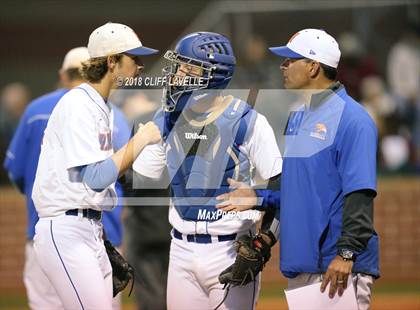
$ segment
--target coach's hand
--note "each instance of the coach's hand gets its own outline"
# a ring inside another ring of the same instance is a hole
[[[228,192],[220,195],[215,198],[218,200],[223,201],[215,207],[224,211],[243,211],[251,209],[258,204],[258,199],[254,190],[248,185],[244,183],[236,181],[232,179],[228,178],[227,180],[230,186],[230,187],[234,189],[232,192]]]
[[[337,255],[330,264],[326,272],[323,276],[323,280],[321,286],[321,292],[324,292],[329,282],[330,282],[329,297],[333,298],[338,289],[338,295],[341,296],[346,288],[347,288],[348,278],[352,271],[353,261],[349,260],[350,261],[344,261],[342,257]]]
[[[137,133],[145,142],[147,145],[159,143],[161,140],[161,134],[159,129],[155,124],[154,122],[150,121],[144,125],[139,123],[139,127]]]

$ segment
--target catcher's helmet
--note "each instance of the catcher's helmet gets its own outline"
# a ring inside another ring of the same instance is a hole
[[[182,103],[182,107],[177,106],[179,99],[184,95],[191,94],[194,90],[215,89],[223,89],[227,86],[231,79],[235,68],[236,61],[230,41],[224,36],[220,34],[208,32],[195,32],[184,37],[179,41],[174,50],[168,50],[163,57],[170,61],[170,65],[164,68],[163,72],[166,77],[166,82],[162,99],[163,103],[163,107],[166,112],[170,112],[181,109],[185,106],[186,101]],[[176,76],[179,66],[183,64],[202,69],[201,84],[199,85],[173,86],[170,81]]]

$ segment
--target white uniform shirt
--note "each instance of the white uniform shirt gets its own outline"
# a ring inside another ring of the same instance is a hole
[[[69,169],[75,167],[86,165],[104,160],[113,154],[112,137],[113,114],[110,105],[106,104],[98,92],[88,84],[84,83],[65,94],[57,104],[52,113],[44,134],[41,150],[32,196],[39,217],[47,217],[60,215],[68,210],[78,208],[89,208],[97,210],[110,209],[115,205],[115,194],[114,184],[100,192],[94,191],[81,181],[80,176]]]
[[[258,113],[255,123],[255,127],[247,141],[240,146],[240,151],[249,158],[250,162],[254,166],[261,177],[266,180],[281,173],[282,165],[282,158],[276,142],[273,130],[264,116]],[[172,226],[183,234],[200,234],[223,235],[246,231],[250,229],[260,218],[260,212],[255,210],[250,210],[236,214],[242,218],[225,216],[215,222],[197,221],[198,222],[183,220],[175,209],[171,204],[169,211],[169,220]],[[166,166],[166,153],[168,150],[168,144],[156,144],[148,146],[142,151],[133,164],[133,170],[140,174],[150,178],[159,178]]]

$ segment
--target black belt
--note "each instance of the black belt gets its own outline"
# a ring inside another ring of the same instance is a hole
[[[187,242],[204,243],[212,243],[212,236],[208,234],[190,234],[186,235]],[[221,235],[217,236],[217,238],[219,242],[235,240],[237,235],[235,232],[234,234],[226,235]],[[183,234],[175,229],[173,229],[173,234],[176,239],[183,240],[182,235],[183,237]]]
[[[91,209],[70,209],[72,210],[67,210],[65,213],[66,215],[79,216],[79,210],[84,218],[85,216],[86,218],[95,220],[100,221],[102,216],[102,211],[99,211]]]

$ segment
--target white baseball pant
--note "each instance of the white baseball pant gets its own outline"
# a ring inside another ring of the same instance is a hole
[[[35,228],[34,248],[39,264],[55,289],[65,309],[112,309],[112,269],[103,243],[101,222],[78,216],[64,215],[48,218],[41,218]]]
[[[173,238],[171,242],[167,292],[167,306],[168,310],[186,310],[207,309],[211,310],[217,307],[224,297],[226,291],[223,289],[223,285],[219,283],[218,278],[219,274],[233,263],[236,257],[236,252],[233,247],[233,241],[226,241],[203,244],[201,244]],[[258,298],[260,285],[260,276],[257,280],[243,287],[234,287],[230,289],[227,297],[223,304],[218,308],[221,310],[233,310],[254,309]]]

